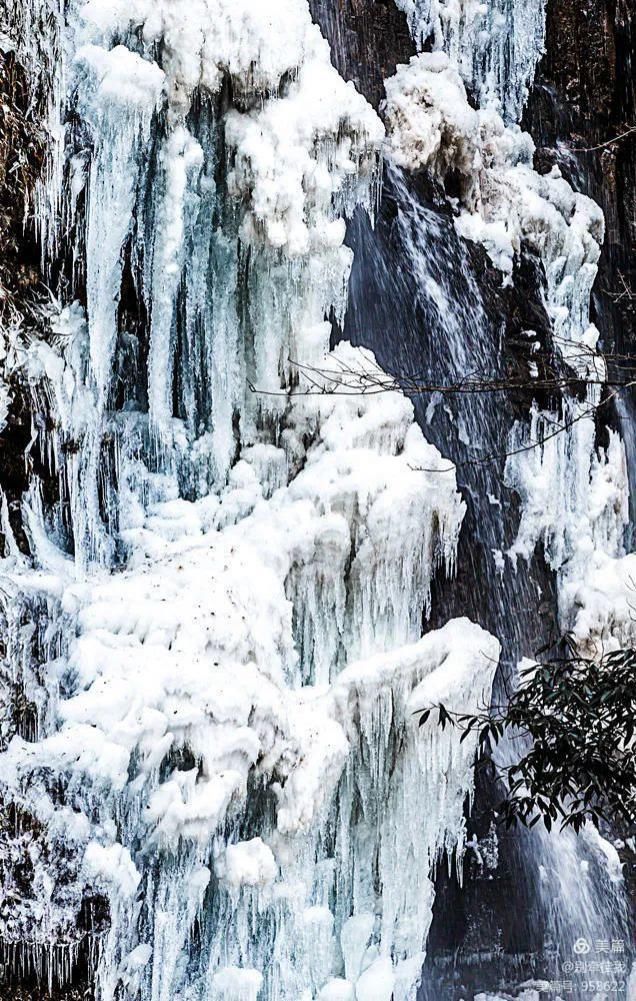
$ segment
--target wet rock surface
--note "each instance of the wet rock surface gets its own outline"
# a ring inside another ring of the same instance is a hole
[[[56,989],[49,991],[47,987],[35,985],[31,987],[13,987],[9,984],[4,984],[0,981],[3,1001],[90,1001],[93,995],[92,991],[87,982],[72,988]]]
[[[11,49],[0,50],[0,320],[7,326],[26,323],[35,305],[43,298],[43,279],[40,268],[40,249],[33,224],[33,202],[36,184],[42,168],[45,150],[45,138],[41,120],[42,109],[31,89],[27,74]],[[28,461],[25,451],[31,436],[31,411],[26,388],[16,383],[12,388],[7,424],[0,435],[0,482],[7,498],[10,520],[19,545],[27,552],[28,548],[20,522],[19,507],[21,497],[28,485]]]
[[[601,331],[604,350],[618,354],[633,353],[636,348],[636,128],[636,85],[634,71],[636,60],[636,12],[630,0],[550,0],[547,13],[547,46],[526,110],[523,126],[532,134],[537,147],[535,165],[543,172],[556,163],[577,190],[583,191],[599,203],[605,215],[606,235],[595,291],[596,321]]]
[[[406,63],[415,52],[415,47],[410,34],[405,14],[397,8],[393,0],[310,0],[310,8],[314,19],[320,26],[331,45],[332,61],[343,77],[354,82],[358,90],[377,108],[384,98],[384,80],[394,73],[398,63]]]
[[[0,313],[6,317],[8,311],[23,304],[38,286],[41,279],[39,268],[39,248],[30,222],[34,189],[42,164],[44,153],[44,136],[38,116],[38,110],[32,101],[26,73],[11,50],[4,52],[0,49]]]

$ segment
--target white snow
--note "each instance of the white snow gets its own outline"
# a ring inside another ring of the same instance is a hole
[[[355,986],[350,982],[341,978],[334,978],[327,982],[318,995],[318,1001],[355,1001]]]
[[[367,967],[356,982],[356,1001],[390,1001],[394,995],[395,977],[393,966],[389,958],[378,958]]]
[[[125,897],[133,897],[142,879],[130,856],[130,852],[119,844],[115,843],[106,848],[91,841],[87,846],[84,856],[84,868],[88,878],[92,880],[105,881],[113,886],[113,894]]]
[[[273,882],[277,874],[277,868],[274,856],[270,848],[264,844],[261,838],[255,838],[250,841],[227,845],[222,862],[218,860],[215,867],[217,876],[223,879],[231,886],[238,887],[242,885],[257,886],[263,886]]]
[[[230,966],[219,971],[213,978],[213,986],[216,996],[227,1001],[256,1001],[262,985],[263,979],[259,971]]]
[[[573,191],[555,168],[549,175],[539,175],[532,167],[534,145],[529,135],[514,125],[507,126],[492,108],[475,109],[469,104],[464,83],[446,53],[436,52],[418,55],[386,82],[387,101],[388,149],[398,165],[410,170],[426,168],[443,183],[451,172],[455,186],[459,180],[460,211],[455,224],[461,236],[483,244],[496,267],[511,276],[514,258],[523,245],[543,259],[548,283],[548,299],[555,326],[555,334],[566,358],[575,352],[568,342],[582,339],[571,329],[587,306],[604,234],[602,210],[590,199]]]

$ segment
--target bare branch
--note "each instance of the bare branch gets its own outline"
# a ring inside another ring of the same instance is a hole
[[[574,147],[575,152],[584,152],[586,153],[598,151],[609,147],[635,133],[636,133],[636,125],[630,125],[625,131],[602,143],[591,147]]]

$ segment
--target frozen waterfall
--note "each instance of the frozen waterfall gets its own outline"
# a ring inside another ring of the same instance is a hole
[[[71,982],[81,956],[99,1001],[415,1001],[421,981],[440,859],[453,859],[461,879],[475,779],[476,737],[418,722],[421,708],[442,701],[465,713],[489,704],[502,649],[507,670],[533,651],[504,623],[511,610],[501,602],[492,631],[455,609],[432,629],[436,585],[454,578],[469,492],[491,506],[477,529],[492,555],[492,579],[520,580],[539,542],[556,577],[560,620],[584,649],[633,636],[625,587],[635,558],[623,549],[629,499],[624,445],[615,431],[600,452],[585,407],[598,400],[604,375],[588,307],[603,235],[602,211],[554,171],[541,177],[533,168],[531,138],[517,125],[544,43],[545,0],[400,0],[419,52],[387,80],[382,117],[332,65],[328,43],[302,0],[14,0],[14,48],[44,96],[48,156],[33,204],[51,294],[37,328],[17,321],[0,329],[7,412],[14,383],[23,386],[32,420],[25,456],[29,482],[17,512],[0,496],[0,619],[2,623],[0,785],[10,835],[2,841],[0,939],[6,964],[55,988]],[[513,427],[505,478],[521,498],[516,538],[496,534],[496,476],[481,470],[462,485],[453,466],[473,449],[499,449],[499,418],[469,402],[451,413],[441,397],[413,401],[400,391],[350,392],[346,376],[381,377],[388,338],[359,307],[354,344],[345,338],[366,288],[356,272],[378,216],[383,179],[393,198],[415,308],[434,318],[437,332],[427,347],[440,378],[465,374],[479,353],[497,369],[496,347],[475,282],[465,276],[461,304],[453,303],[452,268],[466,274],[465,241],[481,245],[507,288],[522,250],[536,254],[545,275],[545,304],[560,357],[588,384],[588,400],[566,399],[572,427],[540,449],[522,450],[556,415],[537,406]],[[452,206],[447,233],[414,194],[408,177],[425,169]],[[535,848],[545,872],[581,862],[571,840],[546,839]],[[567,912],[555,904],[559,929],[584,929],[589,884]],[[623,891],[611,884],[604,905],[611,914]],[[453,427],[452,439],[435,429],[444,413]]]

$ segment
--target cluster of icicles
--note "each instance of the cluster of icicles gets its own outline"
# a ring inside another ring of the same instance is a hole
[[[5,331],[4,367],[30,387],[34,450],[58,487],[54,499],[34,474],[21,510],[30,556],[18,547],[3,498],[4,729],[0,781],[15,829],[3,842],[3,940],[51,978],[67,974],[81,934],[89,936],[97,998],[148,1001],[406,1001],[415,997],[432,913],[432,868],[443,849],[461,856],[475,745],[431,724],[418,729],[418,708],[442,700],[462,711],[488,700],[499,651],[498,641],[464,619],[421,637],[435,572],[452,573],[464,507],[446,463],[413,422],[412,405],[399,393],[364,396],[336,391],[348,374],[376,368],[372,355],[343,343],[330,352],[331,322],[343,318],[351,253],[343,244],[347,214],[376,204],[384,126],[369,105],[331,66],[329,50],[303,0],[96,0],[61,11],[44,0],[24,0],[18,53],[31,70],[51,74],[49,171],[38,193],[37,212],[48,264],[65,261],[72,282],[42,332]],[[440,53],[416,58],[389,89],[394,157],[444,173],[450,132],[464,127],[468,144],[478,141],[456,66]],[[554,306],[571,314],[589,292],[590,276],[572,293],[577,252],[593,257],[598,216],[582,212],[555,225],[540,249],[549,265],[569,245],[562,273],[551,272]],[[532,213],[518,212],[520,231],[502,236],[499,220],[488,217],[487,185],[467,190],[466,214],[504,242],[532,238]],[[539,55],[543,6],[537,3],[518,76],[521,96]],[[514,168],[513,135],[493,111],[489,121],[503,151],[490,165],[492,178]],[[540,190],[529,167],[517,203],[531,190],[558,214],[565,189]],[[91,902],[106,899],[108,913],[98,929],[85,919]],[[517,550],[522,554],[541,533],[528,514]],[[27,858],[32,878],[28,895],[18,877]]]

